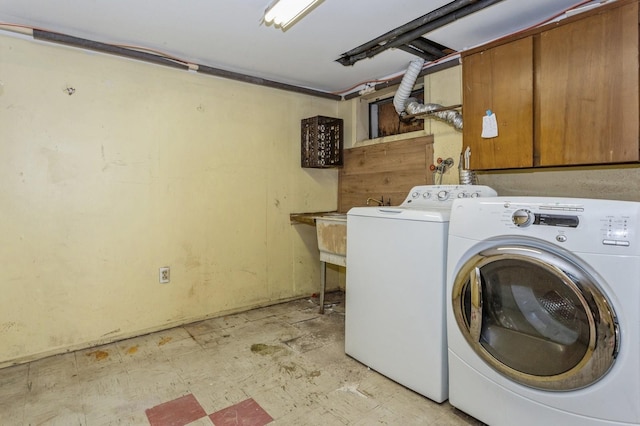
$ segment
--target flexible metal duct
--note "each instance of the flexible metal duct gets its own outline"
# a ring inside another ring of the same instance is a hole
[[[457,130],[461,131],[463,128],[463,118],[460,112],[453,110],[449,110],[433,112],[432,111],[443,108],[443,105],[432,103],[422,104],[415,98],[410,98],[406,100],[405,112],[413,115],[415,114],[430,113],[430,116],[437,118],[453,126]]]
[[[429,115],[444,121],[460,131],[463,127],[463,119],[460,112],[453,110],[431,112],[443,108],[442,105],[430,103],[426,104],[419,103],[417,99],[409,97],[414,86],[417,78],[424,64],[424,59],[416,59],[411,62],[403,77],[399,87],[394,96],[393,102],[396,112],[401,116],[407,113],[412,115],[424,113],[431,113]]]

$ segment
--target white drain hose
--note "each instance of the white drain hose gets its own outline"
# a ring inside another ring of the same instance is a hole
[[[404,75],[400,85],[394,96],[393,103],[396,111],[400,116],[405,110],[405,104],[412,91],[417,78],[422,69],[425,61],[422,58],[411,61],[407,70]]]

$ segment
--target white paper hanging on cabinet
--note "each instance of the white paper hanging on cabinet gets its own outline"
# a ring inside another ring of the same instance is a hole
[[[483,118],[482,132],[481,137],[484,138],[493,138],[498,136],[498,129],[496,115],[488,109],[487,114]]]

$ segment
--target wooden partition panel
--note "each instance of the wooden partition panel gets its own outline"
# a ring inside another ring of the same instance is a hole
[[[429,168],[433,161],[433,135],[348,149],[344,151],[344,164],[339,173],[339,188],[338,211],[345,213],[354,206],[367,206],[367,198],[379,199],[384,198],[385,206],[390,199],[390,205],[399,205],[404,199],[413,186],[433,184],[433,175]],[[376,202],[369,204],[375,206]]]

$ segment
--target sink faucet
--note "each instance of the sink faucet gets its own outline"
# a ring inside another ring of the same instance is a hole
[[[367,206],[370,205],[370,202],[374,202],[378,204],[378,206],[383,206],[385,205],[384,196],[382,196],[380,200],[373,198],[367,198],[366,204]],[[389,198],[386,203],[388,203],[386,205],[390,206],[391,201],[390,198]]]

